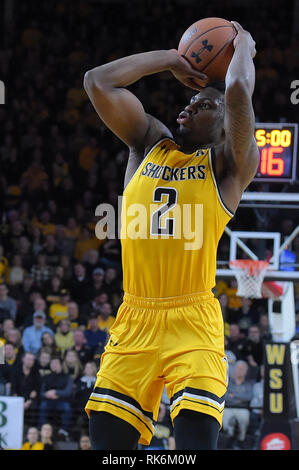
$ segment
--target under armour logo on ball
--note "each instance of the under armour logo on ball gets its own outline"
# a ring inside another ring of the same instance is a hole
[[[206,39],[202,41],[202,43],[203,47],[196,53],[197,52],[192,51],[191,56],[191,58],[195,58],[196,62],[197,63],[198,63],[202,60],[200,57],[200,56],[204,50],[208,50],[209,52],[213,49],[213,45],[212,44],[208,44],[208,40]]]

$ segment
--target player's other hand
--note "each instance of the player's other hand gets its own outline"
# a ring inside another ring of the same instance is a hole
[[[252,58],[254,58],[256,54],[256,50],[255,46],[256,44],[254,40],[249,32],[243,29],[243,28],[239,23],[235,21],[230,21],[233,25],[237,32],[237,34],[235,38],[233,43],[235,48],[241,40],[242,43],[245,40],[248,44]]]
[[[191,89],[199,91],[206,86],[208,82],[208,78],[205,74],[200,72],[193,68],[186,58],[178,53],[177,49],[171,49],[169,52],[173,54],[174,59],[170,68],[170,70],[176,79]]]

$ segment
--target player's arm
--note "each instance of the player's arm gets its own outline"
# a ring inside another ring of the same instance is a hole
[[[225,135],[224,156],[222,164],[227,169],[227,177],[223,179],[222,185],[220,187],[222,196],[228,207],[234,211],[237,207],[241,198],[243,192],[250,183],[255,175],[258,167],[259,157],[259,153],[254,136],[255,122],[255,118],[252,103],[252,98],[255,82],[255,69],[253,61],[255,54],[255,43],[250,34],[246,31],[237,23],[233,22],[238,33],[234,41],[235,50],[231,61],[227,71],[225,82],[226,86],[225,97],[225,114],[224,123]]]
[[[171,71],[182,83],[195,89],[201,88],[195,84],[195,78],[199,81],[206,78],[205,75],[193,69],[189,63],[174,50],[157,50],[128,56],[97,67],[87,72],[84,77],[84,87],[95,109],[102,120],[110,130],[122,140],[128,147],[143,150],[145,143],[145,139],[149,132],[152,121],[146,113],[140,100],[126,88],[145,76],[165,71]],[[151,138],[157,140],[161,135],[161,130],[156,126],[157,130],[151,133]]]

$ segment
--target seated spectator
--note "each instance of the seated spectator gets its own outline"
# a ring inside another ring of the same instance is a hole
[[[37,428],[35,427],[30,427],[27,432],[27,442],[26,440],[21,448],[21,450],[44,450],[44,446],[40,439],[39,438],[39,432]]]
[[[16,301],[8,295],[8,289],[6,284],[2,283],[1,285],[0,283],[0,327],[6,318],[10,318],[14,321],[16,320],[17,306]]]
[[[83,317],[83,316],[79,314],[79,307],[77,303],[72,301],[68,303],[68,317],[67,317],[70,322],[71,328],[72,330],[78,329],[81,325],[81,327],[86,325],[86,321]]]
[[[70,256],[67,256],[65,253],[61,255],[60,262],[60,266],[63,270],[63,274],[61,278],[65,285],[65,286],[69,286],[71,280],[73,275],[73,265],[72,265]]]
[[[79,357],[77,353],[74,349],[68,349],[65,354],[64,359],[62,364],[62,368],[63,372],[71,376],[73,380],[74,381],[75,381],[81,376],[82,370],[82,365],[80,361]]]
[[[48,421],[48,415],[53,413],[55,411],[60,413],[62,432],[68,434],[70,428],[72,413],[70,402],[72,394],[73,382],[72,378],[62,371],[62,367],[61,358],[53,357],[50,364],[51,372],[42,379],[40,392],[41,400],[39,411],[39,420],[38,418],[39,428]]]
[[[15,366],[12,371],[11,380],[11,396],[20,396],[24,397],[24,420],[26,424],[35,425],[37,404],[39,396],[41,381],[36,367],[35,366],[35,355],[29,352],[25,352],[22,358],[21,364]]]
[[[60,293],[62,289],[62,281],[59,277],[54,275],[50,280],[45,286],[45,299],[47,303],[48,307],[50,307],[52,303],[53,304],[58,303],[60,300]]]
[[[11,389],[12,373],[14,368],[13,366],[19,364],[17,357],[16,351],[12,343],[6,342],[4,346],[4,364],[1,364],[0,371],[0,395],[10,395]]]
[[[43,237],[45,237],[49,234],[55,234],[55,227],[54,223],[52,223],[51,219],[51,215],[49,211],[45,210],[40,214],[39,218],[33,218],[32,225],[33,228],[38,228],[40,231]]]
[[[112,267],[108,267],[105,272],[104,281],[104,290],[109,294],[107,295],[112,296],[114,294],[119,293],[120,287],[117,270],[116,269]]]
[[[5,356],[5,363],[9,365],[9,366],[13,366],[15,364],[19,364],[20,362],[20,355],[18,355],[18,353],[13,343],[9,342],[6,342],[4,346]]]
[[[89,318],[88,323],[88,327],[84,332],[85,337],[87,341],[88,346],[91,348],[93,354],[95,350],[99,345],[104,348],[107,342],[108,336],[107,332],[105,330],[101,330],[99,327],[98,322],[98,317],[97,313],[92,313]]]
[[[74,243],[73,239],[72,239],[66,235],[66,227],[63,225],[57,225],[55,234],[56,240],[56,245],[59,252],[60,253],[64,256],[66,255],[67,257],[72,256],[72,255],[74,248]]]
[[[257,324],[259,320],[259,313],[255,307],[254,306],[252,299],[246,298],[247,297],[242,297],[241,299],[242,305],[236,312],[236,318],[235,322],[238,323],[241,332],[247,334],[249,327],[254,324]]]
[[[26,236],[21,236],[19,240],[18,248],[17,252],[21,257],[22,261],[22,265],[27,272],[29,268],[30,268],[32,263],[33,253],[31,243],[28,237]],[[29,275],[25,273],[24,280],[26,275]]]
[[[35,296],[34,292],[35,288],[33,284],[33,279],[31,274],[26,274],[23,283],[12,287],[14,297],[18,305],[16,320],[16,326],[19,327],[23,326],[25,320],[27,316],[32,314],[32,295]]]
[[[83,170],[88,171],[92,168],[92,166],[95,161],[96,157],[98,157],[100,150],[98,146],[98,142],[96,138],[92,136],[89,141],[82,148],[79,154],[79,158],[78,162],[80,166]]]
[[[25,275],[26,271],[24,267],[23,268],[22,258],[19,254],[15,254],[13,257],[12,264],[10,268],[9,266],[6,272],[6,279],[7,283],[11,286],[15,285],[20,284],[23,282]]]
[[[115,320],[115,316],[112,315],[112,306],[109,302],[105,302],[100,306],[98,310],[99,312],[98,320],[99,324],[99,329],[107,331],[108,334],[112,326]]]
[[[267,313],[263,314],[261,314],[259,320],[258,325],[260,329],[260,333],[262,338],[264,339],[271,340],[272,337],[269,322],[269,317]]]
[[[229,327],[230,333],[228,339],[227,345],[227,349],[233,352],[235,355],[237,359],[244,359],[244,355],[246,340],[243,334],[241,334],[239,327],[237,324],[231,324]]]
[[[99,294],[102,292],[104,283],[104,276],[105,272],[102,268],[98,267],[92,271],[92,279],[89,291],[89,296],[90,298],[94,298]]]
[[[22,344],[22,336],[20,331],[17,328],[13,328],[9,330],[6,335],[7,337],[7,342],[10,342],[14,346],[17,356],[18,361],[19,359],[23,354],[24,352],[24,348]]]
[[[82,434],[79,441],[79,449],[77,450],[91,450],[91,444],[90,439],[88,434]]]
[[[40,432],[40,439],[43,444],[43,450],[55,450],[55,446],[53,442],[53,427],[50,423],[46,423],[42,425]]]
[[[93,249],[98,250],[100,246],[103,242],[103,240],[98,239],[92,231],[86,226],[82,228],[81,232],[80,237],[76,242],[74,252],[74,256],[77,261],[83,261],[85,255],[89,250]]]
[[[59,356],[60,354],[60,352],[56,344],[55,337],[54,335],[50,334],[47,332],[46,332],[42,334],[42,338],[41,341],[42,345],[41,347],[43,350],[47,350],[51,355],[51,356],[56,355],[54,356]]]
[[[37,359],[37,369],[41,378],[42,379],[46,374],[47,376],[50,372],[51,374],[50,364],[51,358],[51,354],[49,350],[45,349],[42,347],[39,351]]]
[[[69,293],[66,289],[62,289],[60,292],[60,297],[58,302],[54,303],[50,306],[49,313],[52,319],[53,319],[54,325],[57,325],[61,320],[69,318],[68,317],[68,307],[70,299],[70,297]]]
[[[45,241],[43,249],[43,253],[46,255],[46,259],[47,265],[51,266],[52,267],[59,265],[60,253],[56,246],[56,240],[54,234],[47,234],[45,237]]]
[[[77,302],[80,306],[89,300],[89,295],[90,283],[89,279],[87,275],[85,266],[81,263],[76,263],[74,266],[74,272],[73,277],[70,282],[70,291],[72,299]]]
[[[54,332],[49,328],[45,326],[46,316],[44,312],[40,311],[36,311],[33,315],[33,325],[26,328],[23,333],[22,340],[25,352],[32,352],[36,356],[42,345],[42,335],[46,332],[54,336]]]
[[[89,397],[93,390],[96,380],[97,368],[96,364],[92,361],[85,363],[83,371],[83,375],[77,378],[75,384],[75,388],[74,401],[79,412],[79,416],[77,422],[78,427],[81,428],[88,429],[88,418],[86,413],[84,409]]]
[[[88,251],[85,255],[83,259],[84,265],[86,268],[88,277],[92,278],[92,276],[94,272],[99,266],[100,260],[99,251],[93,249]]]
[[[249,404],[252,398],[253,392],[253,384],[249,381],[245,379],[248,371],[248,364],[244,361],[237,361],[234,370],[233,376],[230,380],[225,398],[226,403],[223,414],[223,430],[227,433],[230,438],[229,442],[227,446],[229,449],[235,445],[239,448],[242,448],[246,437],[250,419]],[[234,436],[237,428],[237,442],[236,444]]]
[[[246,340],[244,351],[244,355],[249,365],[253,367],[260,367],[263,362],[263,353],[264,349],[263,345],[263,341],[261,337],[261,333],[260,329],[258,325],[252,325],[248,331],[248,336]]]
[[[45,283],[49,281],[51,277],[52,273],[52,267],[48,265],[46,261],[46,257],[45,253],[41,252],[37,254],[37,260],[36,264],[33,264],[32,269],[31,267],[30,273],[33,279],[35,285],[40,287],[43,288]]]
[[[66,230],[65,231],[65,235],[69,238],[75,241],[76,240],[80,237],[81,231],[81,227],[79,223],[78,225],[78,222],[75,217],[69,217],[67,220]]]
[[[11,220],[9,231],[7,235],[7,238],[6,249],[8,253],[13,253],[17,252],[17,250],[19,243],[20,238],[25,235],[25,231],[24,226],[18,218],[18,213],[15,220]]]
[[[30,315],[29,315],[25,318],[22,326],[25,328],[32,325],[33,323],[33,315],[37,312],[41,312],[45,314],[46,316],[45,326],[51,329],[53,329],[53,322],[51,318],[47,314],[47,308],[45,300],[39,295],[36,295],[33,301],[33,312],[30,312]]]
[[[14,322],[11,318],[7,318],[3,321],[2,326],[0,329],[0,339],[4,344],[7,340],[7,335],[10,330],[16,327],[15,326]]]
[[[31,230],[32,248],[32,252],[34,257],[36,257],[41,251],[42,253],[43,246],[43,242],[44,236],[41,229],[37,225],[36,226],[34,221],[33,220]],[[30,264],[32,267],[32,260]]]
[[[98,313],[99,314],[100,309],[105,302],[109,302],[109,298],[107,293],[104,291],[99,291],[96,296],[87,302],[82,306],[82,315],[83,317],[88,319],[89,317],[90,312]]]
[[[61,320],[58,325],[55,335],[55,341],[58,349],[62,358],[63,357],[68,348],[69,349],[73,348],[74,344],[74,337],[73,332],[70,327],[70,323],[69,320]]]
[[[229,281],[229,285],[225,291],[228,297],[228,307],[233,310],[238,310],[241,306],[241,297],[240,297],[236,295],[238,288],[237,280],[236,279],[232,279]]]
[[[79,357],[80,361],[83,365],[88,361],[92,359],[92,352],[90,347],[87,343],[87,341],[83,330],[78,328],[78,329],[74,330],[74,343],[73,350],[75,350]]]

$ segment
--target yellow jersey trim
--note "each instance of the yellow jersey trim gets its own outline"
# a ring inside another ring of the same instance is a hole
[[[128,183],[125,188],[123,192],[124,193],[130,184],[137,173],[141,166],[145,161],[153,150],[161,143],[165,140],[169,140],[174,143],[176,142],[168,137],[164,137],[164,138],[159,139],[149,150],[141,161],[133,175]]]

